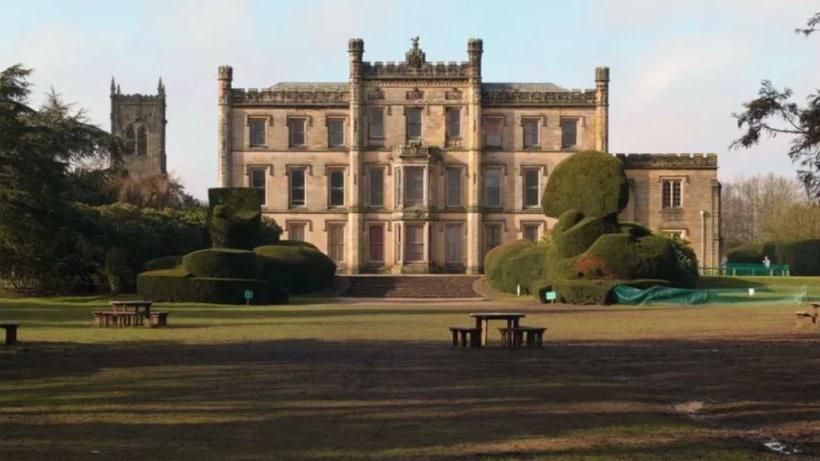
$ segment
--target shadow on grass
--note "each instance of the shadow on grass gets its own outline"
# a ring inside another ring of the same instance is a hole
[[[94,450],[123,459],[167,458],[210,459],[245,458],[318,459],[528,459],[556,457],[563,459],[617,458],[688,459],[749,457],[749,446],[704,423],[693,421],[670,410],[670,404],[691,400],[707,402],[703,414],[737,429],[770,425],[817,427],[820,404],[820,348],[816,339],[782,341],[598,341],[549,343],[541,350],[463,349],[450,347],[446,342],[295,339],[214,344],[163,342],[105,344],[35,343],[9,357],[0,356],[0,458],[82,457]],[[815,431],[803,445],[809,453],[820,453]]]

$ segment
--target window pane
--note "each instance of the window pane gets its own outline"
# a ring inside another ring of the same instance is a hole
[[[290,200],[291,206],[305,206],[305,171],[301,169],[297,170],[291,170],[290,175]]]
[[[263,169],[252,169],[250,179],[250,187],[255,189],[259,192],[260,204],[265,205],[266,201],[266,171]]]
[[[421,132],[422,128],[421,124],[422,114],[421,109],[415,108],[411,109],[408,109],[406,113],[407,135],[408,140],[417,140],[421,138]]]
[[[575,147],[577,144],[577,125],[578,121],[575,119],[565,119],[561,120],[562,136],[562,148],[566,148]]]
[[[672,207],[681,207],[681,181],[672,181]]]
[[[384,227],[380,225],[378,226],[369,226],[369,260],[373,262],[384,262]]]
[[[460,109],[446,109],[446,136],[449,138],[457,138],[461,136],[460,131],[461,124],[460,115]]]
[[[463,261],[462,255],[463,239],[463,226],[459,224],[446,225],[445,245],[446,261],[448,263],[462,263]]]
[[[423,176],[424,172],[423,168],[417,167],[409,167],[405,169],[405,192],[404,207],[423,205],[423,193],[424,185]]]
[[[305,143],[305,124],[306,120],[302,119],[289,119],[290,143],[291,146],[303,146]]]
[[[383,124],[383,109],[379,108],[371,108],[369,112],[369,137],[379,139],[384,137]]]
[[[292,224],[288,226],[288,239],[295,241],[305,241],[305,224]]]
[[[533,241],[539,241],[539,225],[525,225],[523,229],[524,238]]]
[[[336,262],[342,262],[344,259],[344,225],[333,225],[328,227],[329,235],[329,257]]]
[[[485,234],[484,237],[485,249],[484,247],[485,253],[495,247],[501,244],[501,240],[501,226],[497,224],[491,224],[485,226],[484,230]]]
[[[266,121],[263,119],[252,119],[250,122],[250,139],[249,141],[251,146],[261,146],[266,144],[265,133],[266,125]]]
[[[376,207],[380,207],[384,205],[383,194],[383,168],[373,168],[368,171],[369,177],[369,205]]]
[[[144,126],[140,126],[137,132],[136,149],[136,155],[143,156],[147,155],[147,146],[148,140],[147,131]]]
[[[344,127],[343,120],[339,119],[328,119],[328,145],[332,147],[343,146],[344,144]]]
[[[539,170],[535,169],[529,169],[524,171],[524,207],[533,207],[539,205]]]
[[[534,147],[538,145],[538,121],[533,119],[525,119],[523,123],[523,135],[524,137],[523,141],[524,147]]]
[[[344,206],[344,171],[332,171],[330,174],[330,206]]]
[[[497,207],[501,206],[501,170],[496,168],[494,169],[489,169],[485,170],[485,205],[491,207]]]
[[[461,168],[453,167],[448,167],[446,170],[446,206],[453,207],[457,207],[462,206],[462,185]]]
[[[498,118],[488,118],[484,120],[484,129],[485,145],[491,147],[501,147],[501,137],[502,119]]]
[[[417,225],[406,225],[405,242],[405,260],[409,262],[423,261],[424,257],[424,253],[423,226]]]

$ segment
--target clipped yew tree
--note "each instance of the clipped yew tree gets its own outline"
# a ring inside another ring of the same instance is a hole
[[[157,301],[245,304],[248,291],[252,293],[251,304],[286,304],[290,293],[306,293],[321,290],[333,283],[336,267],[331,260],[312,245],[284,241],[274,245],[257,246],[260,241],[261,207],[258,192],[250,188],[218,188],[209,190],[208,230],[213,248],[192,252],[178,259],[163,261],[160,269],[142,273],[138,277],[138,294],[145,299]],[[172,262],[178,262],[174,267],[168,267]]]
[[[605,304],[611,301],[612,288],[619,283],[642,287],[654,285],[693,287],[697,280],[697,264],[693,250],[683,243],[658,235],[637,224],[619,222],[618,215],[626,206],[629,200],[628,182],[622,163],[617,157],[597,151],[583,151],[571,155],[554,169],[542,194],[542,207],[546,216],[557,219],[546,242],[524,244],[519,241],[506,244],[490,251],[485,259],[485,273],[489,284],[500,291],[515,292],[520,286],[543,299],[543,291],[555,290],[560,301],[576,304]]]

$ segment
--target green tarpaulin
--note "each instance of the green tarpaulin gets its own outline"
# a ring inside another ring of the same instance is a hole
[[[637,288],[625,285],[618,285],[614,287],[614,295],[618,304],[673,304],[686,305],[703,304],[707,303],[709,298],[707,290],[673,288],[669,287],[655,286],[645,289]]]

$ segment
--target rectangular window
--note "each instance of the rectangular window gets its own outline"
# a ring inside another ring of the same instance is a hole
[[[288,240],[295,241],[305,241],[305,231],[306,223],[291,223],[287,225],[288,235]]]
[[[249,144],[253,147],[258,146],[262,146],[266,145],[266,133],[267,119],[250,119],[249,124]]]
[[[462,168],[458,167],[446,167],[446,196],[445,198],[447,207],[462,207]]]
[[[368,171],[368,179],[369,205],[372,207],[384,207],[384,187],[383,168],[370,168]]]
[[[523,224],[523,238],[529,240],[536,242],[540,239],[540,225],[536,224]]]
[[[329,256],[333,261],[339,263],[344,261],[344,224],[332,224],[328,226],[328,235],[329,243],[328,241]]]
[[[496,147],[500,148],[502,145],[502,129],[503,119],[499,117],[489,117],[484,119],[484,147]]]
[[[461,137],[461,124],[460,109],[456,108],[447,108],[446,111],[446,139],[457,139]]]
[[[501,188],[502,170],[499,168],[489,168],[484,170],[484,205],[488,207],[501,207]]]
[[[368,111],[369,117],[369,139],[384,139],[384,126],[383,121],[384,112],[383,108],[370,108],[369,113]]]
[[[523,179],[523,188],[524,186],[523,194],[524,200],[523,204],[525,208],[539,206],[540,198],[540,170],[535,168],[529,168],[524,170]]]
[[[257,190],[260,200],[260,204],[264,206],[266,202],[266,168],[254,168],[250,170],[250,187]]]
[[[404,207],[420,206],[423,205],[424,197],[424,168],[420,167],[405,167],[404,190]]]
[[[662,184],[662,208],[680,208],[682,205],[682,182],[679,178],[674,180],[664,180]]]
[[[533,148],[539,146],[539,135],[538,131],[539,125],[538,119],[523,119],[522,123],[523,133],[523,148]]]
[[[418,262],[424,260],[424,225],[406,225],[405,242],[405,262]]]
[[[344,119],[334,118],[336,119],[327,119],[328,141],[328,147],[340,147],[345,145],[344,136]]]
[[[368,231],[369,253],[368,258],[371,263],[384,263],[384,226],[380,225],[371,225]]]
[[[445,262],[448,264],[463,264],[463,224],[447,224],[445,228]]]
[[[329,172],[329,205],[332,207],[339,207],[344,206],[345,191],[344,184],[344,170],[333,170]]]
[[[296,168],[289,171],[289,199],[290,207],[304,207],[306,202],[305,173],[305,168]]]
[[[407,141],[416,141],[421,139],[422,133],[422,110],[419,108],[410,108],[405,111],[406,119],[406,125]]]
[[[289,138],[290,147],[301,147],[305,146],[306,140],[305,130],[306,124],[306,119],[300,118],[293,118],[288,120]]]
[[[577,133],[578,119],[561,119],[562,139],[562,148],[572,148],[577,146]]]
[[[485,254],[490,250],[495,247],[501,244],[501,224],[485,224],[484,229],[484,250]]]

